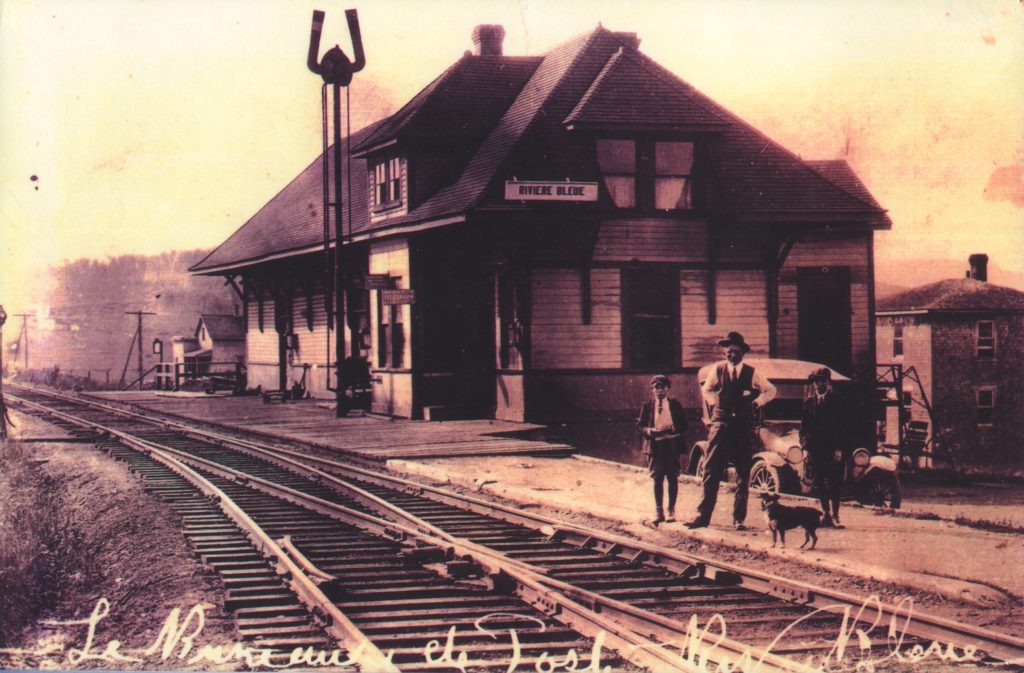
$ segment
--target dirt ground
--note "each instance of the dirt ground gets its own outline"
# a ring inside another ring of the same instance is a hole
[[[177,526],[177,516],[164,503],[144,491],[141,480],[130,473],[123,463],[113,460],[88,443],[23,442],[38,470],[38,481],[17,485],[22,488],[50,488],[60,491],[60,506],[70,525],[83,536],[82,545],[90,558],[83,558],[79,572],[57,603],[24,629],[20,642],[0,654],[0,668],[47,669],[71,669],[190,670],[190,666],[176,656],[180,648],[165,662],[159,654],[140,657],[139,651],[153,644],[172,609],[181,609],[181,624],[194,606],[207,604],[205,626],[195,643],[225,644],[237,640],[232,621],[219,609],[222,599],[219,580],[203,571],[191,554]],[[13,438],[51,438],[62,434],[55,427],[31,417],[15,413]],[[86,623],[57,624],[53,622],[86,622],[103,611],[103,600],[109,607],[109,614],[97,622],[89,655],[78,659],[74,650],[85,648],[90,628]],[[101,654],[114,639],[121,641],[120,652],[144,661],[117,661]]]
[[[1020,636],[1024,633],[1024,534],[981,530],[958,525],[952,521],[886,516],[868,508],[846,507],[842,513],[847,528],[819,530],[819,546],[812,552],[795,549],[804,537],[791,532],[790,549],[773,549],[757,501],[750,502],[747,531],[734,531],[731,526],[732,493],[722,490],[711,528],[690,532],[677,522],[651,530],[640,523],[652,515],[651,481],[644,470],[588,459],[482,457],[423,461],[391,461],[388,466],[414,479],[446,485],[480,497],[490,498],[560,519],[731,563],[857,595],[878,595],[891,602],[910,596],[916,606],[944,616]],[[682,521],[693,515],[700,492],[695,482],[684,478],[680,483],[678,514]],[[973,518],[1003,519],[1007,516],[1002,505],[957,505],[955,513]]]

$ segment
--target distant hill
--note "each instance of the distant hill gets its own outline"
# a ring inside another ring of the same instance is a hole
[[[35,299],[36,306],[47,307],[49,315],[39,315],[29,323],[30,369],[50,368],[57,364],[64,372],[80,374],[91,372],[93,379],[117,381],[125,365],[138,319],[125,313],[138,310],[156,313],[143,318],[143,362],[147,369],[159,360],[152,353],[153,339],[160,339],[164,345],[166,359],[170,359],[170,340],[172,336],[192,334],[200,313],[233,313],[241,310],[241,303],[222,279],[190,276],[186,269],[207,254],[206,250],[170,251],[155,256],[125,255],[103,260],[78,259],[48,270],[48,283],[39,283],[40,290]],[[126,379],[134,379],[137,369],[137,353],[132,352]],[[17,338],[19,325],[15,321],[3,335],[8,343]]]

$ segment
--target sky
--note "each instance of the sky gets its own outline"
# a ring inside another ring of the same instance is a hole
[[[11,312],[24,309],[29,284],[45,266],[65,260],[216,246],[225,239],[312,161],[321,150],[320,79],[305,68],[312,9],[327,11],[321,53],[336,43],[353,55],[343,10],[358,8],[368,64],[351,85],[353,128],[393,112],[471,47],[470,33],[477,23],[503,24],[506,55],[536,55],[597,25],[638,34],[642,51],[789,149],[807,159],[846,158],[892,218],[894,228],[875,239],[879,270],[897,270],[913,286],[919,270],[905,259],[960,259],[984,251],[1000,269],[1024,275],[1024,3],[1017,0],[860,0],[856,2],[747,0],[691,1],[515,0],[416,2],[410,0],[249,2],[237,0],[0,0],[0,302]]]

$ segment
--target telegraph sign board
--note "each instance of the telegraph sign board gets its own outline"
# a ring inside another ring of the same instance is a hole
[[[390,288],[390,276],[387,274],[367,274],[365,277],[365,289],[370,290],[385,290]]]
[[[382,304],[389,305],[416,304],[415,294],[415,290],[411,289],[386,289],[381,291]]]
[[[515,200],[589,202],[596,202],[598,198],[598,182],[563,182],[553,181],[549,182],[535,181],[505,181],[505,200]]]

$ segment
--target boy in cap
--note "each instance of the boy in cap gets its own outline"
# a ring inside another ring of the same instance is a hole
[[[824,514],[822,527],[841,527],[839,516],[840,495],[845,457],[846,433],[844,429],[845,418],[839,401],[831,386],[831,372],[826,366],[812,372],[808,378],[812,386],[812,393],[803,401],[801,423],[799,434],[801,446],[809,452],[814,473],[815,484]]]
[[[719,483],[730,459],[736,468],[737,480],[733,511],[733,523],[737,530],[745,529],[751,456],[751,441],[755,426],[756,410],[771,401],[776,395],[776,388],[749,364],[743,363],[743,358],[750,349],[740,332],[729,332],[726,338],[718,342],[725,352],[725,360],[717,362],[702,385],[702,392],[705,402],[713,406],[709,429],[702,481],[703,492],[697,515],[685,524],[689,529],[708,527],[716,504]]]
[[[667,376],[659,375],[651,378],[652,399],[643,404],[636,424],[642,438],[642,448],[653,482],[655,506],[655,517],[644,524],[656,528],[661,522],[675,522],[675,508],[678,490],[679,458],[682,446],[682,433],[686,430],[687,424],[684,411],[680,402],[667,396],[672,383]],[[668,496],[667,519],[663,507],[663,483],[668,480]]]

